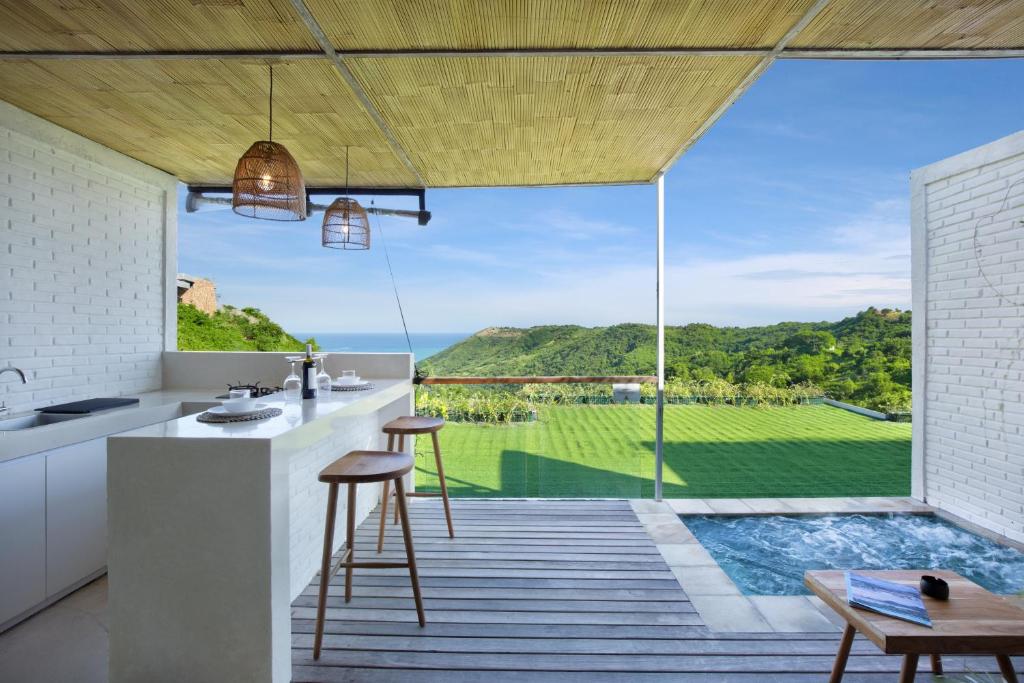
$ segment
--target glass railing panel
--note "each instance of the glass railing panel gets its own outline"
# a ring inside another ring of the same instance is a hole
[[[417,412],[444,417],[447,423],[440,436],[446,480],[452,497],[635,498],[653,496],[654,458],[654,417],[653,392],[644,389],[642,398],[652,403],[622,402],[622,398],[636,400],[638,395],[613,396],[612,384],[598,381],[567,383],[561,378],[534,378],[543,383],[527,384],[514,377],[515,383],[494,384],[495,378],[479,378],[479,383],[451,385],[423,385],[418,388]],[[416,489],[431,492],[438,490],[437,472],[430,439],[417,439]]]

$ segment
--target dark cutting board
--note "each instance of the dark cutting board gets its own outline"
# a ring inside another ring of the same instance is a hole
[[[85,414],[117,407],[138,404],[139,398],[94,398],[37,409],[37,411],[45,413],[76,414]]]

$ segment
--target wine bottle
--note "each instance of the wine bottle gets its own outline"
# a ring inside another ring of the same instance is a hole
[[[306,356],[302,363],[301,377],[302,381],[302,399],[314,399],[317,395],[317,388],[315,378],[315,364],[312,357],[312,349],[311,344],[306,344]]]

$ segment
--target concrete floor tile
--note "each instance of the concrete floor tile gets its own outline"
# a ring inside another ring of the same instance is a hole
[[[744,596],[691,596],[691,601],[710,630],[720,632],[741,632],[745,633],[764,632],[772,632],[772,628],[752,603]]]
[[[846,621],[837,613],[816,596],[805,596],[808,602],[816,609],[831,623],[839,629],[845,628]]]
[[[723,514],[744,514],[753,512],[750,506],[741,499],[729,498],[722,498],[720,499],[706,499],[707,504],[711,507],[714,513]]]
[[[17,681],[21,683],[51,683],[57,681],[74,681],[78,683],[105,683],[108,679],[108,631],[106,621],[106,583],[93,583],[0,635],[0,681]]]
[[[730,578],[716,565],[714,566],[680,566],[670,567],[683,589],[691,598],[696,595],[701,596],[737,596],[741,593]]]
[[[811,513],[816,514],[837,513],[846,511],[849,506],[849,502],[845,499],[841,498],[787,498],[786,502],[796,513]]]
[[[672,510],[678,514],[710,514],[714,512],[704,499],[669,499],[664,501],[669,505]]]
[[[639,521],[645,526],[651,526],[668,523],[681,523],[677,515],[670,512],[666,513],[637,513],[636,515]]]
[[[833,632],[839,629],[831,622],[808,601],[806,596],[749,596],[750,600],[776,632],[797,632],[808,633]]]
[[[658,549],[670,567],[677,566],[685,567],[704,566],[717,566],[716,561],[700,543],[688,543],[686,544],[657,544]]]
[[[677,519],[674,522],[645,526],[645,529],[649,537],[657,544],[696,544],[697,540],[685,525]]]
[[[672,509],[664,502],[660,501],[637,499],[631,499],[629,502],[634,512],[640,514],[674,514]]]
[[[792,508],[786,504],[785,499],[771,498],[743,498],[742,501],[750,507],[752,511],[758,514],[783,514],[788,512],[792,512]]]

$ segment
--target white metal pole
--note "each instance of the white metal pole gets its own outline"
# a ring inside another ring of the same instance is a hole
[[[660,501],[662,497],[663,469],[664,393],[665,360],[664,299],[664,175],[659,175],[657,179],[657,276],[657,321],[656,341],[657,353],[656,434],[655,445],[656,466],[655,475],[655,499]]]

